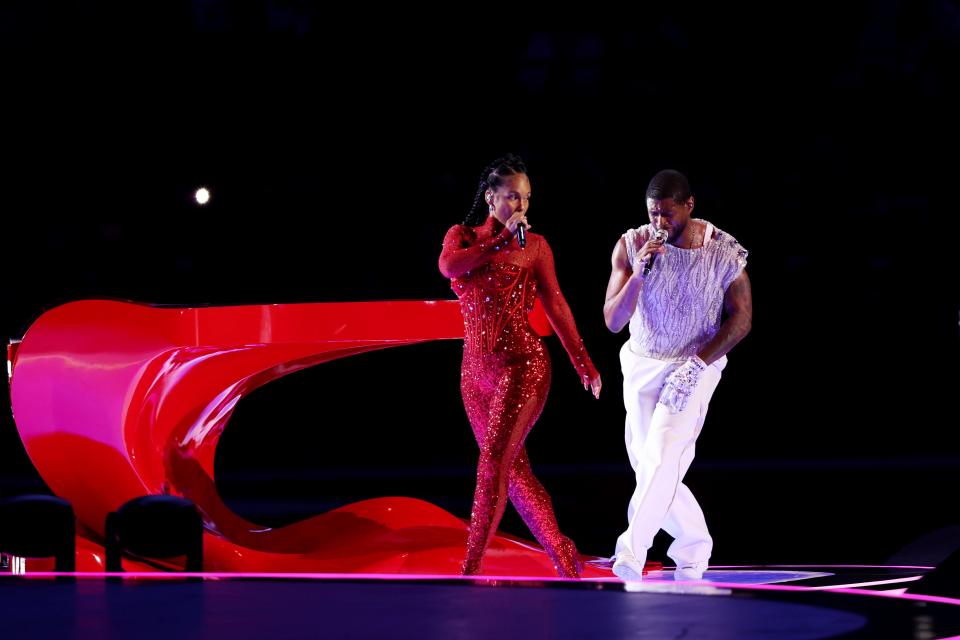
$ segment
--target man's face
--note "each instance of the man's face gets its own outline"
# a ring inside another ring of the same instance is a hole
[[[689,197],[686,201],[678,203],[671,197],[660,199],[647,198],[646,202],[649,218],[652,225],[655,229],[662,229],[668,233],[667,242],[674,242],[683,232],[690,218],[693,207],[693,197]]]

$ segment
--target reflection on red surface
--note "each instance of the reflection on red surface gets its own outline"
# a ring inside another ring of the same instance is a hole
[[[244,520],[227,508],[218,495],[213,475],[214,449],[238,401],[256,388],[285,375],[324,362],[377,349],[439,339],[462,339],[463,325],[456,301],[411,301],[291,304],[192,308],[164,308],[114,301],[91,300],[70,303],[45,312],[30,328],[20,344],[7,350],[13,364],[11,395],[15,420],[28,455],[53,492],[73,503],[79,523],[77,570],[103,571],[102,534],[106,514],[139,495],[169,493],[193,499],[205,518],[205,570],[219,571],[428,573],[457,574],[464,552],[467,524],[430,503],[404,497],[387,497],[355,503],[285,527],[271,529]],[[484,572],[501,575],[555,576],[552,563],[534,544],[501,535],[494,540],[484,562]],[[539,305],[530,320],[542,334],[550,327]],[[151,570],[148,566],[130,562],[130,570]],[[610,574],[591,567],[584,576]]]

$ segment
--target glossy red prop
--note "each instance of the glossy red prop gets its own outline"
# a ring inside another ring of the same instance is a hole
[[[166,308],[113,301],[92,300],[69,303],[44,313],[7,352],[12,365],[11,396],[15,420],[28,455],[53,492],[73,503],[79,523],[77,570],[102,571],[102,538],[105,515],[126,501],[139,495],[168,493],[185,496],[196,503],[205,519],[204,563],[206,571],[269,572],[457,573],[465,552],[466,522],[427,502],[398,496],[361,501],[282,528],[266,528],[240,518],[220,500],[212,473],[216,445],[238,401],[253,390],[284,375],[331,360],[373,350],[439,339],[463,339],[463,321],[456,301],[411,301],[258,305],[226,307]],[[556,576],[551,562],[536,545],[500,534],[485,558],[484,573],[500,575]],[[544,335],[550,326],[539,304],[531,314],[531,324]],[[610,574],[590,567],[584,577]],[[130,569],[150,568],[132,562]]]

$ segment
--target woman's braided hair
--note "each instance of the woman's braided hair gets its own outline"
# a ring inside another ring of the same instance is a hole
[[[517,174],[527,174],[526,166],[520,157],[511,153],[497,159],[485,168],[481,176],[476,194],[471,208],[463,223],[467,226],[479,226],[484,222],[488,214],[488,207],[484,205],[484,195],[487,190],[495,190],[502,185],[506,177]]]

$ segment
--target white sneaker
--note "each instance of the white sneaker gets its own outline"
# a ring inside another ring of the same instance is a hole
[[[699,562],[677,567],[674,572],[674,579],[684,581],[698,581],[702,580],[704,574],[708,567],[708,563],[704,560],[703,562]]]
[[[628,552],[622,552],[617,555],[612,568],[613,573],[622,580],[626,582],[638,582],[642,581],[643,573],[643,565],[633,555]]]

